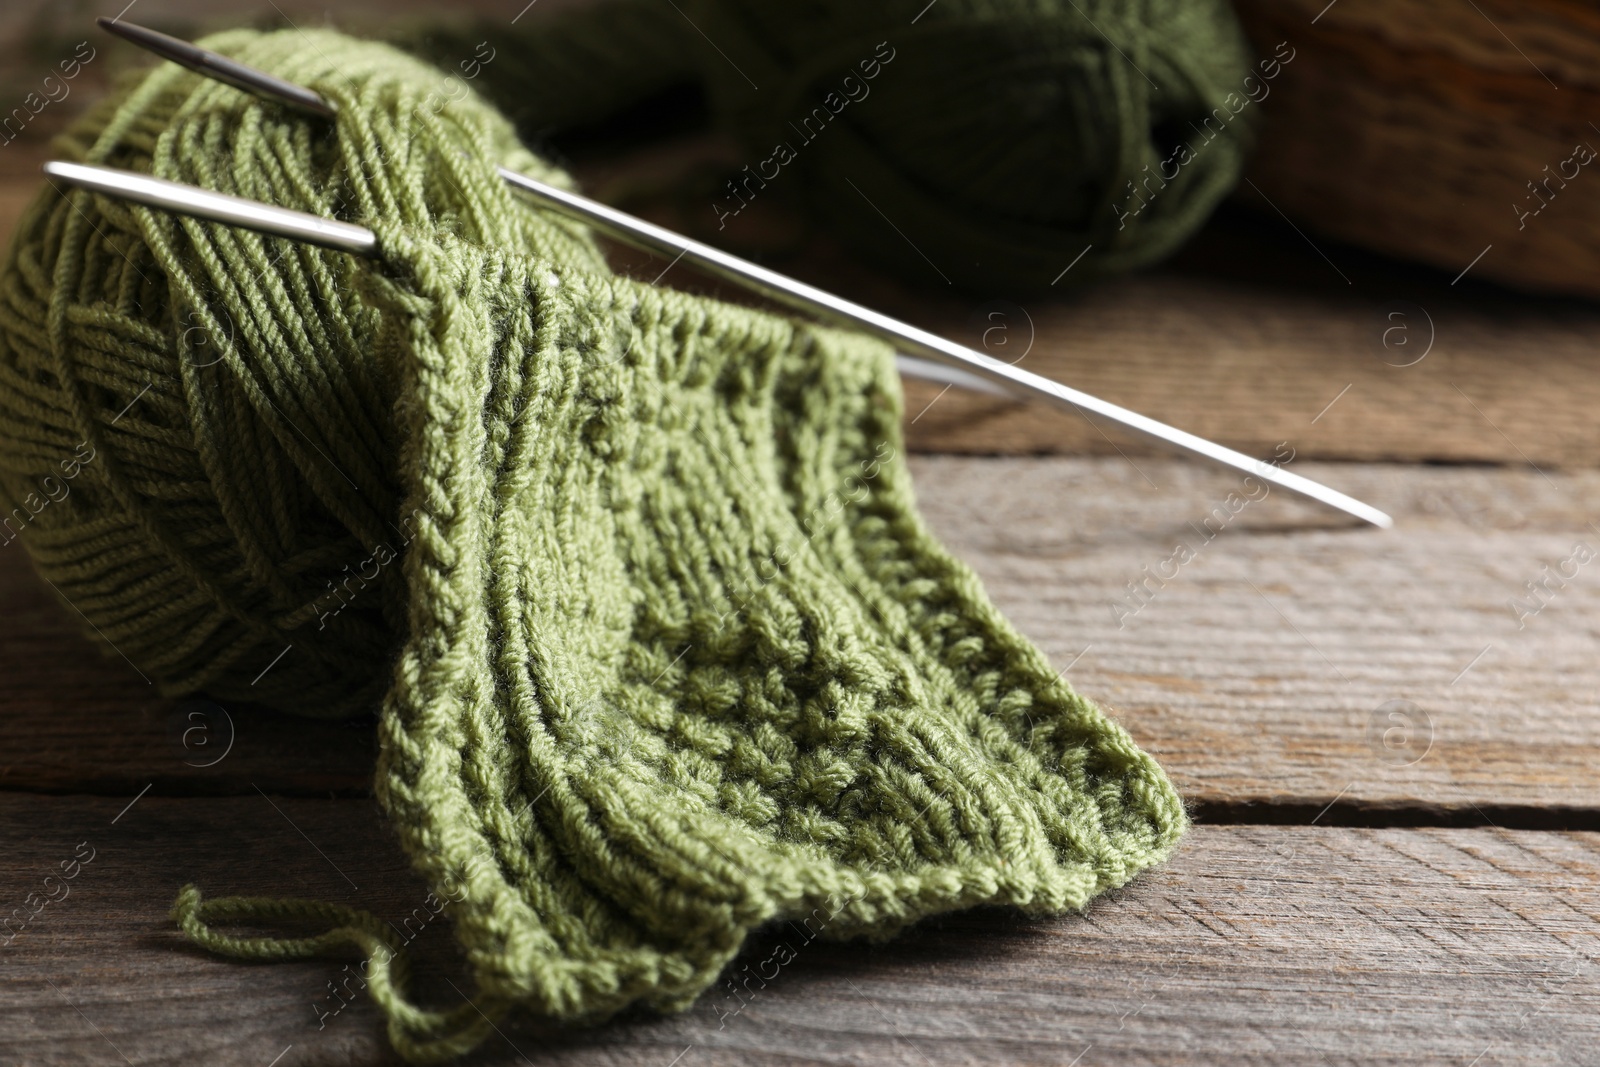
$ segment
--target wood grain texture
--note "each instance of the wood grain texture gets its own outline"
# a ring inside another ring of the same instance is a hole
[[[910,288],[855,264],[834,242],[798,223],[781,194],[754,203],[723,232],[710,225],[704,203],[682,194],[697,167],[737,170],[737,154],[711,138],[673,153],[659,149],[585,161],[576,171],[594,195],[669,227],[724,247],[1011,363],[1256,456],[1291,438],[1303,457],[1369,461],[1502,463],[1592,467],[1600,463],[1600,378],[1593,373],[1594,338],[1600,337],[1600,308],[1582,301],[1530,297],[1391,259],[1320,239],[1314,242],[1286,220],[1229,209],[1220,214],[1173,260],[1145,273],[1041,297],[1004,293],[964,294]],[[1150,445],[1084,417],[908,379],[906,427],[913,450],[973,454],[1152,454]],[[679,267],[620,251],[613,260],[635,277],[740,301],[739,290]],[[668,192],[640,193],[643,173]]]
[[[1260,456],[1292,446],[1294,466],[1395,513],[1396,531],[1360,530],[1276,495],[1228,510],[1237,480],[1155,457],[1110,429],[1042,409],[910,385],[906,420],[913,449],[951,453],[1090,453],[1091,459],[914,457],[920,501],[934,530],[980,573],[1001,609],[1160,758],[1204,817],[1172,862],[1076,916],[1045,921],[985,910],[927,923],[888,945],[805,943],[781,928],[759,936],[732,976],[761,973],[779,943],[800,947],[795,961],[738,996],[722,988],[680,1018],[633,1016],[577,1033],[517,1018],[471,1064],[751,1064],[1538,1064],[1590,1062],[1600,1035],[1600,834],[1482,829],[1356,829],[1330,823],[1413,821],[1599,826],[1600,559],[1560,576],[1578,541],[1600,548],[1600,392],[1591,354],[1600,312],[1577,302],[1513,299],[1478,279],[1594,296],[1600,178],[1585,172],[1521,232],[1509,207],[1543,166],[1563,160],[1593,113],[1600,27],[1591,9],[1565,0],[1532,3],[1341,0],[1311,25],[1324,0],[1240,1],[1259,43],[1300,49],[1266,105],[1265,145],[1236,204],[1159,271],[1047,301],[917,294],[860,269],[770,201],[741,218],[734,249],[1026,367]],[[371,726],[307,722],[253,708],[161,700],[132,665],[97,650],[14,544],[0,559],[0,920],[88,843],[96,858],[13,939],[0,930],[0,1063],[297,1066],[395,1064],[366,996],[330,1015],[344,960],[249,967],[187,948],[165,914],[178,888],[338,899],[404,924],[427,900],[368,793],[375,748]],[[591,190],[699,236],[692,197],[638,193],[732,159],[714,142],[575,161]],[[0,93],[21,94],[86,16],[46,0],[0,5]],[[0,242],[37,188],[43,138],[128,59],[108,49],[70,100],[0,152]],[[140,18],[183,32],[256,18],[321,16],[321,0],[142,0]],[[416,937],[421,997],[448,1006],[468,991],[442,918]],[[341,18],[437,11],[429,0],[339,3]],[[1307,463],[1318,458],[1497,464],[1485,468]],[[1341,244],[1347,240],[1441,269],[1411,269]],[[464,0],[452,10],[515,15],[492,0]],[[674,272],[665,283],[716,292],[710,280]],[[1495,247],[1455,286],[1454,275],[1491,241]],[[664,265],[618,260],[648,280]]]
[[[1530,460],[1543,466],[1593,466],[1600,461],[1600,381],[1592,366],[1600,313],[1586,308],[1543,306],[1443,293],[1444,283],[1374,285],[1389,297],[1353,295],[1341,284],[1282,285],[1228,276],[1196,264],[1196,269],[1168,269],[1103,285],[1073,301],[1025,305],[1013,303],[1002,314],[1013,352],[995,343],[989,352],[1008,359],[1033,337],[1020,366],[1255,456],[1269,456],[1279,441],[1291,440],[1303,456],[1335,459],[1515,463]],[[1082,416],[914,383],[906,389],[910,442],[918,450],[968,453],[1151,454],[1151,446]],[[911,317],[974,347],[983,348],[982,329],[920,308]]]
[[[1534,193],[1527,185],[1547,178],[1580,142],[1600,152],[1600,135],[1591,124],[1600,112],[1600,19],[1592,5],[1563,0],[1454,2],[1449,0],[1241,0],[1237,7],[1259,54],[1270,56],[1280,40],[1298,52],[1260,106],[1265,128],[1248,174],[1260,189],[1241,188],[1238,199],[1267,209],[1262,196],[1312,232],[1439,267],[1454,276],[1491,245],[1472,275],[1531,290],[1600,296],[1600,183],[1592,163]]]
[[[1194,799],[1220,803],[1332,802],[1464,812],[1495,806],[1596,810],[1600,804],[1593,768],[1600,760],[1600,561],[1566,564],[1578,542],[1600,553],[1600,476],[1494,469],[1292,464],[1293,468],[1387,509],[1398,522],[1389,532],[1351,526],[1324,512],[1180,461],[924,457],[913,460],[922,509],[945,542],[978,571],[1001,610],[1066,670],[1078,690],[1112,708]],[[1573,574],[1531,600],[1525,583],[1544,581],[1546,566]]]
[[[593,1031],[557,1031],[528,1018],[509,1021],[476,1062],[580,1065],[903,1064],[1473,1063],[1502,1065],[1585,1062],[1600,1036],[1600,836],[1541,832],[1200,826],[1170,863],[1076,916],[1032,921],[1005,910],[979,911],[928,923],[884,946],[804,940],[784,926],[758,937],[731,975],[755,974],[740,1000],[723,987],[680,1017],[633,1016]],[[44,798],[0,795],[0,821],[8,827],[8,862],[0,872],[0,903],[9,912],[85,840],[96,852],[59,903],[50,904],[0,952],[6,983],[0,1061],[43,1067],[82,1063],[191,1064],[308,1067],[389,1063],[369,1000],[352,984],[349,1006],[325,1019],[342,961],[242,966],[188,948],[165,915],[178,886],[191,879],[208,891],[309,895],[368,906],[398,924],[426,899],[369,802],[246,797],[218,800],[142,799],[118,818],[126,798]],[[419,987],[430,1003],[454,1004],[471,991],[454,962],[444,919],[424,925],[413,943],[425,961]],[[782,942],[797,956],[781,969],[768,962]]]
[[[1543,179],[1583,141],[1600,150],[1600,135],[1590,124],[1600,112],[1600,16],[1577,0],[1483,0],[1469,5],[1448,0],[1241,0],[1237,7],[1258,55],[1271,57],[1281,41],[1295,53],[1260,104],[1249,105],[1264,120],[1261,140],[1238,201],[1276,220],[1279,210],[1313,234],[1437,267],[1453,277],[1492,245],[1471,275],[1534,291],[1600,296],[1600,181],[1587,171],[1533,194],[1526,183]],[[431,0],[279,0],[143,0],[140,19],[190,36],[230,25],[336,20],[349,28],[367,31],[403,20],[478,16],[488,32],[516,17],[525,5],[473,0],[443,6]],[[15,0],[0,11],[0,116],[21,103],[72,44],[94,34],[80,9],[43,0]],[[132,50],[107,46],[90,71],[93,84],[129,63]],[[79,108],[88,90],[46,113],[47,127]],[[587,0],[541,0],[531,18]],[[1538,216],[1519,221],[1518,211],[1537,209]]]

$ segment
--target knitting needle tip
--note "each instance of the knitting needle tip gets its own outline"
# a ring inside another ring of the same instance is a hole
[[[333,105],[324,97],[315,91],[238,62],[220,54],[134,23],[99,16],[96,22],[102,29],[152,53],[201,74],[263,98],[275,100],[293,109],[325,119],[331,119],[336,113]]]

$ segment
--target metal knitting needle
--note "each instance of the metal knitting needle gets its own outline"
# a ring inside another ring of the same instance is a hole
[[[626,244],[694,266],[780,304],[828,322],[869,333],[940,364],[938,379],[1011,395],[1032,395],[1087,417],[1091,414],[1110,420],[1162,446],[1212,461],[1387,529],[1394,521],[1385,513],[1332,488],[974,350],[592,200],[500,167],[501,178],[556,212],[586,224]],[[195,189],[138,176],[68,165],[47,164],[47,172],[64,181],[179,212],[230,223],[366,255],[375,255],[375,236],[359,226],[360,235],[318,228],[351,225],[212,193],[203,204],[194,204]],[[317,93],[184,42],[131,24],[101,20],[102,26],[149,50],[211,77],[226,69],[228,84],[318,115],[333,116],[335,106]],[[916,375],[919,369],[902,359],[902,370]],[[130,185],[126,179],[134,177],[151,184]],[[274,213],[277,221],[261,219],[262,212]],[[308,98],[321,106],[307,108]]]
[[[378,254],[378,239],[371,229],[347,223],[128,171],[78,164],[55,161],[45,163],[41,169],[47,177],[72,186],[206,220],[223,223],[371,258]]]
[[[337,111],[317,92],[240,63],[218,53],[139,25],[111,18],[99,17],[96,21],[102,29],[169,60],[201,74],[253,94],[274,99],[296,110],[325,119],[332,119]]]
[[[1019,384],[1065,406],[1100,413],[1157,441],[1211,459],[1289,491],[1349,513],[1382,528],[1393,525],[1387,514],[1326,486],[999,361],[703,245],[701,255],[724,257],[746,278],[762,283],[762,291],[816,313],[819,305],[837,321],[853,327],[867,326],[872,332],[903,344],[915,344],[934,355],[955,360],[957,365],[939,369],[964,376],[990,376],[1000,384]],[[379,256],[378,237],[365,227],[125,171],[73,163],[48,162],[43,169],[47,177],[69,185],[185,215],[236,226],[371,258]],[[588,220],[593,212],[612,210],[586,202],[577,217]],[[695,243],[660,229],[661,237],[694,248]],[[552,189],[555,193],[581,201],[572,194]],[[635,226],[650,225],[633,219]]]

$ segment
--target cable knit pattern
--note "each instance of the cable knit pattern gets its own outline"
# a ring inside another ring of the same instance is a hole
[[[424,1061],[469,1050],[511,1008],[592,1021],[635,1003],[680,1010],[706,989],[759,925],[825,916],[824,937],[885,936],[928,914],[979,904],[1010,904],[1039,914],[1074,909],[1163,857],[1185,825],[1184,809],[1163,772],[996,613],[973,574],[932,540],[917,515],[901,453],[899,386],[890,349],[875,340],[612,276],[586,232],[514,200],[489,161],[566,181],[519,146],[499,115],[472,97],[424,107],[435,74],[389,49],[321,33],[223,34],[206,45],[325,92],[342,110],[332,131],[171,67],[155,69],[75,130],[64,153],[363,223],[380,234],[381,264],[86,196],[47,192],[29,213],[6,267],[0,311],[0,486],[13,509],[78,441],[94,451],[65,502],[40,510],[19,533],[43,573],[123,655],[175,693],[200,689],[317,715],[381,708],[377,792],[411,858],[443,900],[478,987],[473,1004],[438,1013],[409,1002],[399,945],[372,915],[318,902],[180,895],[173,915],[195,941],[239,958],[294,958],[353,948],[368,957],[369,985],[402,1055]],[[239,919],[307,919],[327,931],[309,938],[237,938],[218,928]]]

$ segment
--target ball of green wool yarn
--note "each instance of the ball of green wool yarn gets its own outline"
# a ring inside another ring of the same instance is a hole
[[[0,528],[0,545],[22,542],[42,574],[112,648],[171,695],[198,692],[322,716],[371,713],[385,691],[406,611],[399,562],[414,531],[402,514],[395,417],[401,391],[396,356],[378,344],[378,315],[369,297],[374,266],[344,254],[46,186],[22,219],[0,276]],[[238,31],[207,39],[206,46],[315,89],[337,102],[346,134],[335,141],[309,122],[286,122],[276,106],[168,63],[144,71],[77,123],[58,146],[63,158],[136,171],[328,217],[375,219],[534,255],[553,265],[606,274],[605,262],[585,230],[526,208],[476,160],[490,159],[569,188],[571,179],[522,147],[508,121],[472,94],[458,94],[433,67],[384,47],[324,33]]]
[[[1135,5],[1097,0],[911,0],[873,5],[841,0],[786,5],[713,0],[702,5],[703,28],[743,69],[709,66],[714,104],[752,148],[770,147],[756,171],[790,145],[815,211],[865,255],[897,268],[910,278],[1003,292],[1044,289],[1088,246],[1074,271],[1081,279],[1146,265],[1177,249],[1238,180],[1247,144],[1246,128],[1223,103],[1231,91],[1241,100],[1250,59],[1226,0],[1175,0]],[[1192,146],[1190,161],[1159,172],[1181,142]]]
[[[901,0],[879,3],[837,0],[774,4],[753,0],[684,0],[677,11],[651,0],[616,0],[549,19],[530,18],[514,33],[476,27],[500,48],[481,83],[528,127],[549,131],[603,117],[633,97],[685,78],[703,83],[721,127],[738,136],[749,162],[710,206],[714,229],[728,226],[773,185],[792,182],[817,217],[858,252],[917,283],[1015,295],[1049,288],[1076,259],[1068,285],[1147,265],[1178,249],[1237,182],[1250,143],[1252,59],[1227,0],[1163,0],[1134,6],[1103,0]],[[471,53],[464,40],[439,31],[426,49],[440,59]]]

